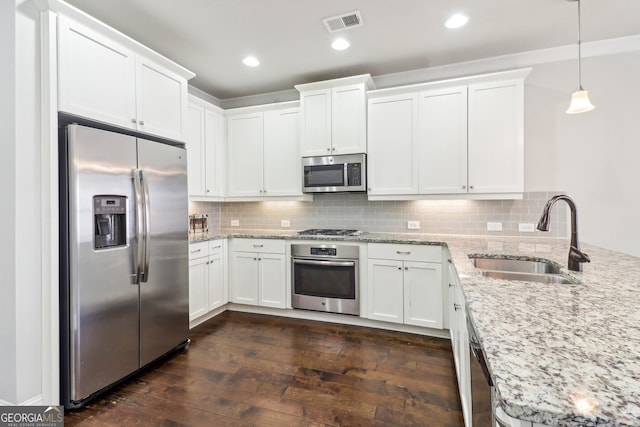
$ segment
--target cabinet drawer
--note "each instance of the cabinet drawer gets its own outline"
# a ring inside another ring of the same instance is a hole
[[[435,245],[423,245],[401,244],[380,244],[372,243],[368,245],[368,257],[373,258],[395,260],[433,262],[442,263],[442,247]]]
[[[223,249],[223,241],[224,240],[221,239],[217,240],[212,240],[207,242],[208,244],[208,255],[213,256],[221,254]]]
[[[233,251],[252,252],[275,253],[285,253],[285,241],[278,239],[233,239]]]
[[[189,244],[189,261],[197,258],[205,257],[209,255],[209,242],[205,241],[206,242],[201,242]]]

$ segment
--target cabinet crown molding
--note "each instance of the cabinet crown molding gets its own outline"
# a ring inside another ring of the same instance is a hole
[[[303,84],[299,84],[294,86],[299,92],[324,89],[357,84],[365,84],[367,89],[371,90],[375,89],[375,84],[370,74],[359,75],[334,79]]]

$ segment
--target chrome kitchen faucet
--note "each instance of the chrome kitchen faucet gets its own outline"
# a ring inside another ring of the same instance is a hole
[[[537,225],[537,230],[549,232],[550,214],[551,207],[559,200],[564,200],[569,205],[571,213],[571,240],[568,259],[568,268],[573,271],[582,271],[582,263],[591,261],[588,255],[580,250],[578,238],[577,223],[577,208],[573,200],[568,195],[554,195],[547,203],[543,210],[542,215]]]

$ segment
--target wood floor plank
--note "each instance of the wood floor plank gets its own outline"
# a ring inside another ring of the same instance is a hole
[[[65,425],[88,427],[142,426],[279,426],[463,426],[462,417],[450,345],[447,340],[367,328],[245,313],[225,312],[192,330],[190,350],[170,357],[94,400],[83,409],[65,414]]]

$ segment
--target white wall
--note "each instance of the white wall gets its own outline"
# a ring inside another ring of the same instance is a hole
[[[42,342],[41,263],[42,259],[41,244],[40,132],[39,13],[34,3],[28,0],[0,1],[0,53],[1,57],[0,78],[2,90],[0,100],[0,115],[3,119],[0,129],[3,146],[3,154],[0,158],[0,183],[3,200],[0,216],[2,227],[2,237],[0,241],[1,285],[0,313],[2,350],[0,356],[0,401],[10,404],[40,403],[42,398]]]
[[[640,227],[636,222],[640,212],[640,140],[637,123],[640,118],[640,51],[631,52],[583,59],[583,85],[597,109],[573,116],[564,113],[569,104],[570,94],[577,85],[577,61],[565,61],[536,65],[526,81],[525,107],[525,191],[540,191],[562,187],[575,200],[578,207],[580,240],[640,257]]]

